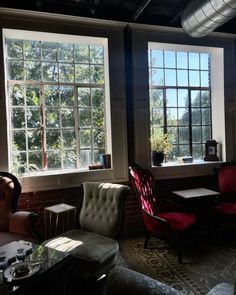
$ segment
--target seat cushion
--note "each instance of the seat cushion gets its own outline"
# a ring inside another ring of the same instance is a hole
[[[207,293],[207,295],[231,295],[235,294],[234,291],[234,286],[228,283],[220,283],[218,284]]]
[[[194,214],[188,213],[170,212],[166,212],[168,213],[161,213],[157,216],[167,221],[170,227],[173,231],[178,231],[178,232],[187,230],[193,226],[196,221],[196,218]]]
[[[44,242],[44,245],[64,252],[68,252],[75,258],[75,262],[77,266],[76,269],[80,275],[82,277],[86,279],[93,278],[98,278],[109,270],[113,265],[117,254],[119,249],[118,241],[98,234],[77,229],[75,229],[66,232],[54,238]]]
[[[221,202],[223,203],[218,204],[215,208],[216,213],[220,214],[231,215],[236,215],[236,203],[225,202]]]

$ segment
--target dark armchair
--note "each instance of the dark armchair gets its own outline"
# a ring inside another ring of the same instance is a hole
[[[158,197],[153,194],[154,177],[150,171],[139,167],[134,167],[130,169],[130,173],[134,190],[135,190],[137,196],[141,207],[141,211],[144,224],[146,228],[147,235],[144,243],[144,247],[147,248],[148,242],[150,237],[154,236],[155,237],[166,239],[172,239],[176,242],[178,250],[178,260],[181,264],[182,260],[182,253],[181,248],[184,236],[194,227],[196,220],[195,215],[190,213],[178,212],[176,205],[176,210],[173,210],[173,204],[172,202],[170,208],[168,211],[169,203],[171,202],[167,202],[165,206],[163,202],[159,202]]]
[[[6,172],[0,172],[0,245],[1,245],[17,240],[25,240],[37,243],[38,241],[38,237],[34,228],[37,220],[38,215],[36,213],[25,211],[18,211],[17,208],[18,200],[21,193],[21,186],[17,178],[13,174]]]

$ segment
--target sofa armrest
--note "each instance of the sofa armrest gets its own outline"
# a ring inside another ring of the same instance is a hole
[[[159,281],[147,276],[143,274],[121,266],[115,266],[108,275],[107,280],[107,285],[105,295],[122,295],[126,294],[147,295],[182,295],[184,294],[171,287]]]
[[[18,211],[16,212],[10,216],[9,223],[9,232],[21,235],[25,237],[30,239],[30,240],[38,242],[39,238],[36,232],[35,227],[36,223],[38,219],[38,215],[36,213],[27,211]]]

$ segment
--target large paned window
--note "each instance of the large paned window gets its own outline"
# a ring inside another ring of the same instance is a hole
[[[149,64],[150,118],[151,134],[157,132],[167,133],[172,141],[173,148],[169,155],[169,160],[177,160],[178,157],[191,156],[195,159],[203,159],[205,151],[205,141],[212,138],[211,83],[211,56],[209,52],[205,51],[192,50],[190,51],[183,47],[175,50],[174,46],[166,48],[164,44],[156,43],[149,43]]]
[[[58,172],[71,169],[85,170],[91,165],[99,162],[99,154],[111,153],[111,135],[107,126],[110,122],[108,63],[108,47],[106,38],[97,38],[11,30],[4,30],[4,44],[6,83],[8,118],[8,136],[10,171],[19,174],[27,175],[48,172]]]

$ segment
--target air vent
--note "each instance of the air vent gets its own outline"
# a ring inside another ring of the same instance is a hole
[[[185,32],[189,35],[193,37],[203,37],[234,17],[236,14],[236,0],[196,0],[191,2],[184,11],[181,18],[182,26]]]

